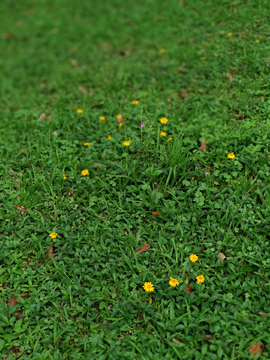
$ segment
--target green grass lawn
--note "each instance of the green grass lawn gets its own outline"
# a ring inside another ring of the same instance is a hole
[[[270,43],[269,2],[260,0],[205,0],[126,0],[85,0],[77,1],[51,0],[2,1],[0,5],[0,52],[1,96],[0,111],[0,359],[97,360],[231,359],[270,358],[269,316],[270,312],[270,251],[269,247],[270,197],[269,137],[270,119]],[[154,292],[145,292],[143,285],[150,282],[154,287]],[[207,142],[205,151],[199,151],[203,138]],[[145,252],[138,253],[143,244],[151,245]],[[193,253],[199,257],[194,263],[189,258]]]

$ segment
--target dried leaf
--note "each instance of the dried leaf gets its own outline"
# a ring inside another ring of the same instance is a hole
[[[13,306],[17,305],[17,296],[15,296],[11,297],[8,301],[8,306]]]
[[[259,315],[265,318],[268,318],[268,314],[267,313],[259,312]]]
[[[9,39],[15,39],[16,37],[16,35],[12,33],[4,33],[2,36],[2,37],[4,40]]]
[[[21,152],[26,155],[26,151],[21,149],[20,150]]]
[[[124,118],[122,117],[118,117],[117,120],[118,123],[123,123],[124,122]]]
[[[209,341],[213,339],[213,336],[211,335],[206,335],[204,339],[205,342],[208,343],[209,343]]]
[[[254,22],[259,23],[261,22],[261,20],[257,20]]]
[[[21,319],[23,313],[22,312],[22,311],[17,310],[16,313],[16,317],[17,321],[19,319]]]
[[[50,243],[49,248],[47,255],[48,253],[48,257],[54,257],[53,254],[53,244],[51,244]]]
[[[42,121],[46,119],[46,115],[47,114],[43,113],[39,116],[38,120],[41,120]]]
[[[199,253],[203,253],[206,249],[206,247],[204,246],[200,249]]]
[[[235,13],[237,12],[237,8],[234,8],[232,12]]]
[[[120,50],[120,55],[125,56],[130,56],[131,52],[130,54],[130,51],[126,50],[122,50],[121,52]]]
[[[9,169],[10,172],[14,174],[18,173],[15,171],[11,168],[12,169]]]
[[[22,263],[25,268],[29,265],[28,264],[27,262],[22,262]]]
[[[220,257],[221,263],[223,266],[223,262],[226,258],[226,257],[223,253],[220,252],[218,255],[219,259]]]
[[[126,237],[128,235],[127,231],[124,231]]]
[[[245,118],[245,114],[241,113],[239,114],[237,114],[237,118],[240,119],[244,119]]]
[[[14,208],[15,206],[18,210],[23,211],[27,211],[27,208],[23,206],[20,206],[14,205]]]
[[[230,72],[227,72],[226,74],[228,79],[230,80],[228,81],[232,81],[233,80],[232,76]]]
[[[175,338],[172,339],[174,343],[179,344],[183,343],[181,342]]]
[[[97,162],[93,162],[93,165],[96,166],[97,169],[100,170],[102,165],[102,164]]]
[[[69,188],[69,191],[67,197],[69,199],[74,197],[74,191]]]
[[[249,349],[249,353],[253,352],[253,357],[255,357],[258,352],[262,350],[261,345],[257,342],[254,343],[254,345],[253,343]],[[262,355],[261,353],[260,357]]]
[[[86,96],[88,95],[88,93],[86,89],[82,86],[79,86],[79,90]]]
[[[206,150],[206,143],[205,139],[202,139],[201,143],[201,147],[200,145],[199,149],[201,152],[205,150]]]
[[[160,216],[159,215],[157,211],[155,211],[151,213],[153,214],[152,215],[156,216]]]
[[[183,93],[178,93],[178,97],[181,98],[185,98],[189,96],[189,93],[185,92]]]
[[[137,251],[137,253],[141,253],[149,249],[150,247],[150,245],[146,243],[142,245],[141,249]]]
[[[184,290],[185,293],[190,293],[194,291],[190,285],[187,285],[187,288],[185,289]]]

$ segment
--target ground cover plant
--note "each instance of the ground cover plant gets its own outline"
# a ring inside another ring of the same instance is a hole
[[[269,111],[269,3],[265,1],[182,1],[127,0],[65,2],[61,0],[11,2],[4,0],[0,3],[1,100],[0,165],[0,359],[227,359],[269,358],[270,269],[269,232]]]

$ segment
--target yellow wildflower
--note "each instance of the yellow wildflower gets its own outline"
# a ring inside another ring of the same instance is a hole
[[[122,119],[122,115],[120,114],[119,113],[116,117],[118,118],[116,119]]]
[[[119,127],[123,126],[123,122],[121,122],[120,124],[119,122]]]
[[[259,43],[260,43],[260,40],[257,39],[256,42]]]
[[[191,262],[195,262],[199,259],[197,255],[196,254],[192,254],[191,256],[190,254],[190,258]]]
[[[206,61],[206,57],[205,57],[200,58],[204,61],[205,59]]]
[[[205,280],[203,275],[200,275],[196,277],[198,283],[203,283],[204,281]]]
[[[89,170],[87,169],[83,170],[82,169],[81,173],[84,177],[85,176],[89,174]]]
[[[84,146],[88,146],[92,144],[90,142],[86,142],[85,141]]]
[[[160,53],[162,54],[166,53],[166,50],[164,49],[160,49]]]
[[[64,180],[66,180],[66,175],[64,174],[62,175]],[[61,191],[61,188],[60,189]]]
[[[133,105],[138,105],[139,103],[139,101],[135,100],[133,101],[132,102]]]
[[[232,32],[230,32],[229,31],[228,36],[232,36]]]
[[[171,277],[170,278],[169,285],[173,287],[177,287],[175,286],[179,285],[179,281],[178,280]]]
[[[59,196],[54,197],[57,199],[58,197]]]
[[[111,140],[112,136],[111,138],[111,135],[108,135],[107,138],[109,140]]]
[[[123,145],[128,146],[130,146],[131,142],[132,141],[125,141],[123,144]]]
[[[105,119],[105,117],[103,116],[98,117],[100,118],[100,120],[104,121]]]
[[[168,121],[168,119],[166,118],[161,118],[160,121],[162,124],[166,124]]]
[[[49,236],[53,239],[57,237],[58,234],[56,232],[52,232]]]
[[[154,287],[151,282],[146,282],[143,286],[143,287],[146,292],[152,292],[154,291]]]
[[[230,159],[236,158],[235,157],[235,155],[233,151],[232,153],[230,153],[226,156]]]
[[[167,141],[167,142],[172,141],[172,140],[171,136]]]
[[[162,136],[166,136],[166,132],[162,131],[161,131],[160,135]]]
[[[78,110],[77,108],[77,113],[83,113],[83,110],[79,108]]]

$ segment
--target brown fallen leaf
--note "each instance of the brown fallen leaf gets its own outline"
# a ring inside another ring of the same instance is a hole
[[[124,231],[125,236],[129,235],[128,234],[127,231]]]
[[[175,338],[172,339],[174,343],[179,344],[183,343],[181,342]]]
[[[227,72],[226,75],[230,82],[231,81],[233,80],[232,76],[230,72]]]
[[[117,122],[119,123],[123,123],[124,122],[124,118],[122,117],[117,117]]]
[[[74,191],[69,188],[69,191],[67,197],[69,199],[74,197]]]
[[[14,174],[18,173],[15,171],[11,168],[12,169],[9,169],[10,172]]]
[[[258,352],[262,350],[261,345],[257,342],[255,342],[255,343],[251,345],[249,349],[249,353],[253,352],[253,357],[255,357]],[[259,355],[262,356],[262,353]]]
[[[261,20],[257,20],[254,22],[259,23],[261,22]]]
[[[2,37],[4,40],[9,39],[15,39],[16,37],[16,35],[12,33],[4,33],[2,36]]]
[[[129,50],[122,50],[121,52],[120,50],[120,55],[125,56],[130,56],[130,54],[131,54]]]
[[[183,93],[178,93],[178,97],[181,98],[185,98],[189,96],[189,93],[185,92]]]
[[[213,339],[213,336],[211,335],[206,335],[204,339],[205,342],[208,343],[209,343],[209,341]]]
[[[54,257],[53,254],[53,244],[49,244],[49,248],[48,253],[47,252],[48,257]]]
[[[200,249],[199,253],[203,253],[206,249],[206,247],[204,246]]]
[[[137,253],[141,253],[149,249],[150,247],[150,245],[146,243],[142,245],[141,249],[137,251]]]
[[[88,95],[88,93],[86,89],[82,86],[79,86],[79,90],[86,96]]]
[[[22,263],[25,268],[29,265],[28,264],[27,262],[22,262]]]
[[[20,148],[20,152],[21,152],[26,155],[26,151],[21,149]]]
[[[202,139],[201,143],[201,147],[200,145],[199,149],[201,152],[207,149],[205,148],[207,147],[205,139]]]
[[[258,314],[263,317],[266,318],[268,318],[268,314],[267,313],[259,312]]]
[[[38,120],[41,120],[42,121],[46,119],[46,115],[47,114],[43,113],[39,116]]]
[[[184,290],[185,293],[189,293],[194,292],[194,291],[190,285],[187,285],[187,288],[185,289]]]
[[[237,12],[237,8],[234,8],[232,12],[235,13]]]
[[[223,253],[220,252],[218,255],[219,259],[220,257],[221,263],[223,266],[223,262],[226,258],[226,257]]]
[[[8,306],[13,306],[17,305],[17,296],[15,296],[11,297],[8,301]]]
[[[237,118],[240,119],[244,119],[245,118],[245,114],[241,113],[239,114],[237,114]]]
[[[160,216],[159,215],[157,211],[155,211],[151,213],[153,214],[152,215],[156,216]]]
[[[22,312],[22,311],[17,310],[16,313],[16,317],[17,321],[19,319],[21,319],[23,313]]]
[[[23,206],[20,206],[14,205],[14,208],[15,206],[18,210],[23,211],[27,211],[27,208]]]
[[[101,168],[102,164],[97,162],[93,162],[93,164],[99,171]]]

